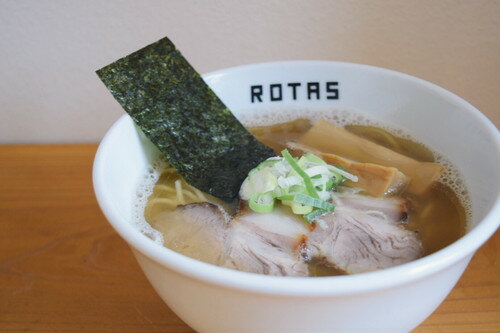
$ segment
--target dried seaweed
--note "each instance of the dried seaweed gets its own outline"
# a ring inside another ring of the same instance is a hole
[[[236,197],[240,186],[249,171],[263,160],[274,155],[272,150],[255,139],[233,115],[176,48],[169,39],[164,38],[97,71],[98,75],[115,98],[138,125],[145,134],[159,149],[164,156],[191,185],[224,200],[229,201]]]

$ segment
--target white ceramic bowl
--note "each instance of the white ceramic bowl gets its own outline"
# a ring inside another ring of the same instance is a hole
[[[445,154],[463,173],[470,192],[473,216],[470,231],[455,243],[433,254],[407,264],[384,270],[357,275],[315,278],[273,277],[230,270],[196,261],[158,245],[136,230],[130,223],[137,187],[150,163],[158,157],[158,152],[137,130],[128,116],[124,116],[113,125],[100,144],[94,163],[94,187],[99,204],[110,223],[131,247],[140,265],[157,292],[173,311],[199,333],[282,333],[327,332],[392,333],[409,332],[434,311],[454,286],[475,252],[497,230],[500,220],[500,172],[500,136],[497,129],[475,108],[457,96],[431,83],[390,70],[348,63],[306,61],[266,63],[232,68],[207,74],[205,80],[237,116],[250,110],[308,109],[313,110],[326,108],[356,110],[404,128],[430,146]],[[262,86],[262,103],[251,99],[251,86]],[[320,82],[320,100],[313,92],[308,100],[307,87],[311,83]],[[298,83],[295,100],[289,83]],[[271,84],[281,84],[282,94],[279,101],[279,86]],[[271,100],[270,89],[275,100]]]

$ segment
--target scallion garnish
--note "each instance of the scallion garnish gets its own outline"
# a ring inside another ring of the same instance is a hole
[[[269,192],[264,194],[260,193],[256,193],[252,194],[249,201],[249,205],[251,209],[255,211],[260,213],[264,213],[271,212],[274,208],[275,199]]]
[[[317,208],[319,208],[329,212],[334,210],[334,205],[326,201],[322,200],[318,198],[314,198],[303,194],[296,194],[292,200],[299,203]]]
[[[313,197],[318,198],[318,195],[312,183],[311,179],[306,173],[297,163],[288,151],[287,149],[286,149],[281,152],[282,155],[290,165],[295,172],[300,176],[303,178],[308,194]]]
[[[310,153],[305,154],[300,159],[294,158],[286,149],[281,152],[283,157],[274,157],[263,162],[251,171],[242,186],[240,193],[241,198],[249,201],[250,209],[262,213],[273,211],[276,200],[291,208],[294,214],[303,215],[306,222],[310,223],[319,217],[333,211],[335,207],[331,202],[331,191],[347,179],[356,180],[356,176],[349,173],[344,169],[336,166],[329,165],[320,158]]]
[[[305,218],[306,222],[310,223],[317,219],[318,218],[328,213],[327,211],[320,209],[315,209],[309,213],[304,215],[304,220]]]

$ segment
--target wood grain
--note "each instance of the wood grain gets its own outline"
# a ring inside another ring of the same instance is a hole
[[[94,197],[91,181],[91,167],[97,145],[48,145],[0,146],[0,332],[194,332],[163,303],[146,280],[127,246],[111,228],[101,213]],[[479,250],[461,280],[438,310],[413,332],[418,333],[451,332],[500,332],[500,231],[489,242]]]

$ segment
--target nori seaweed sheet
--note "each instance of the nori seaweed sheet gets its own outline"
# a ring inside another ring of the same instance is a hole
[[[158,148],[171,165],[193,186],[226,201],[230,201],[237,197],[241,184],[250,170],[264,160],[275,155],[272,149],[257,141],[253,135],[247,131],[204,81],[168,38],[164,38],[97,71],[97,74],[115,98],[138,125],[144,133]]]

